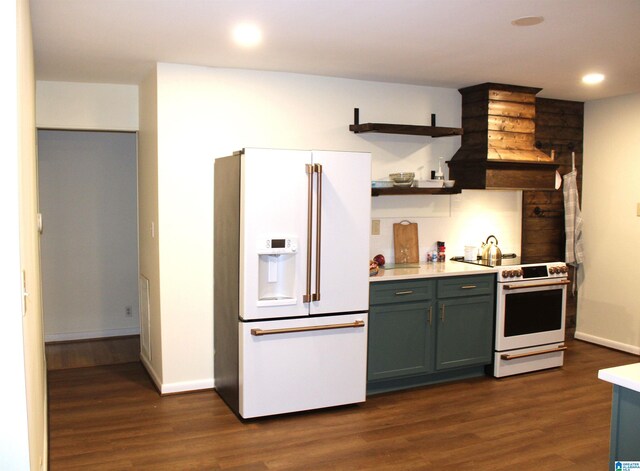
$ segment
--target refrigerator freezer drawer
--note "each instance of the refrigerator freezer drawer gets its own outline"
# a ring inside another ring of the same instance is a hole
[[[352,314],[286,320],[239,323],[240,347],[240,389],[239,414],[244,418],[250,418],[362,402],[366,399],[366,360],[368,313]]]

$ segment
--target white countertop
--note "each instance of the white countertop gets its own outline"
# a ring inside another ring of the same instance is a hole
[[[368,277],[371,282],[392,281],[410,279],[452,276],[471,275],[496,273],[498,269],[494,267],[487,267],[461,262],[448,260],[444,262],[431,262],[427,263],[411,264],[411,267],[406,267],[387,269],[380,267],[378,275]]]
[[[599,370],[598,374],[598,378],[616,385],[624,387],[635,391],[640,392],[640,362],[632,364]]]

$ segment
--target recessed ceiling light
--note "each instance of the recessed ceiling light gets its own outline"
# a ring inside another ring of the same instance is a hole
[[[532,26],[537,25],[543,22],[544,18],[541,16],[527,16],[518,18],[511,21],[511,24],[515,26]]]
[[[255,24],[249,23],[243,23],[236,26],[233,30],[233,37],[235,42],[239,45],[245,47],[251,47],[255,46],[260,43],[262,39],[262,35],[261,31]]]
[[[592,85],[600,83],[605,79],[604,75],[599,73],[591,73],[582,77],[582,82],[589,85]]]

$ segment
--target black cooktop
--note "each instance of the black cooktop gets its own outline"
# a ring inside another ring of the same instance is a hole
[[[512,266],[521,264],[521,259],[514,253],[506,253],[508,254],[503,254],[501,259],[494,260],[490,261],[491,260],[482,259],[478,257],[475,261],[471,260],[471,261],[466,260],[461,256],[452,257],[451,260],[466,263],[488,267],[503,266]]]

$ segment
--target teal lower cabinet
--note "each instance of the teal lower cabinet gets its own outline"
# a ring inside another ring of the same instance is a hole
[[[452,299],[438,302],[438,310],[439,314],[437,332],[436,370],[441,370],[466,366],[492,363],[493,315],[494,310],[491,296],[482,296],[457,299]]]
[[[493,339],[495,278],[493,274],[467,276],[379,282],[370,284],[370,297],[367,392],[371,394],[429,384],[484,375],[484,367],[492,362]]]
[[[433,353],[434,337],[434,330],[431,325],[433,321],[433,305],[429,302],[411,302],[394,305],[371,306],[369,316],[369,345],[375,345],[375,349],[369,349],[368,360],[368,380],[370,381],[429,373],[434,370],[434,357]]]
[[[617,385],[613,385],[613,394],[611,424],[610,451],[610,469],[615,470],[616,462],[625,461],[640,462],[640,393],[636,391]],[[627,469],[623,467],[619,469]]]

